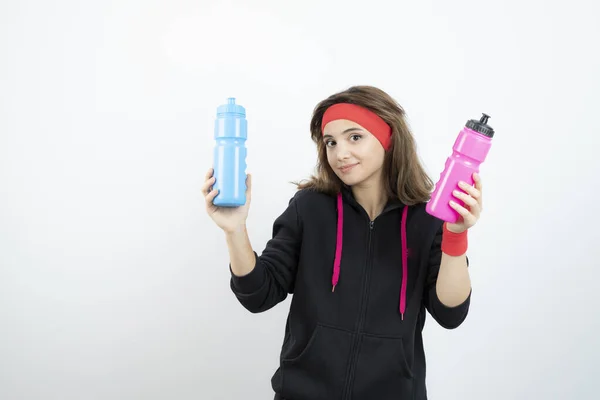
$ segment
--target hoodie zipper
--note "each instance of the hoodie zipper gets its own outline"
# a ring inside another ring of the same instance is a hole
[[[374,225],[374,220],[369,220],[369,228],[367,254],[367,264],[365,274],[365,278],[363,281],[363,288],[361,306],[360,306],[357,332],[353,342],[350,360],[345,387],[345,393],[343,398],[350,399],[351,395],[351,391],[353,384],[355,371],[362,339],[362,333],[365,316],[367,308],[370,278],[372,267],[372,237]]]

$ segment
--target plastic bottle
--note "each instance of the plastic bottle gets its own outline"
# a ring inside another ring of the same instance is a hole
[[[217,117],[215,121],[214,137],[215,143],[213,164],[215,181],[213,188],[219,191],[213,201],[214,205],[221,207],[236,207],[243,206],[246,202],[246,161],[247,151],[246,147],[247,131],[246,109],[235,103],[235,98],[228,98],[228,103],[217,107]]]
[[[480,165],[484,162],[491,147],[494,130],[487,123],[489,116],[484,113],[480,120],[469,120],[459,134],[454,143],[452,155],[447,158],[444,169],[426,206],[426,211],[431,215],[450,223],[455,223],[460,219],[460,215],[448,204],[452,200],[464,207],[464,202],[454,196],[452,192],[456,189],[462,192],[464,191],[458,186],[459,181],[463,181],[471,185],[474,185],[473,174],[479,171]]]

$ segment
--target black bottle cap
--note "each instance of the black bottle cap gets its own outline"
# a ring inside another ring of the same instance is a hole
[[[482,134],[491,138],[494,136],[494,130],[491,126],[487,125],[487,121],[491,117],[483,112],[483,115],[479,121],[473,119],[468,121],[466,124],[466,127],[471,129]]]

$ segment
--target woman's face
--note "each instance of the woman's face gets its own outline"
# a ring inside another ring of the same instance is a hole
[[[360,125],[348,120],[341,119],[329,122],[324,128],[323,140],[326,146],[328,162],[334,172],[346,185],[354,186],[377,181],[381,179],[385,155],[385,151],[378,139]]]

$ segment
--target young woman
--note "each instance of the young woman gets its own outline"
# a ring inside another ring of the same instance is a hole
[[[211,204],[214,198],[212,168],[208,173],[203,188],[207,211],[214,221],[225,233],[230,257],[231,289],[242,305],[253,313],[267,311],[293,293],[279,364],[271,381],[277,399],[335,400],[340,399],[379,400],[426,399],[426,366],[422,333],[427,311],[443,328],[454,329],[462,323],[468,313],[471,291],[467,256],[467,230],[477,222],[481,211],[482,189],[480,178],[474,175],[475,187],[462,183],[451,205],[462,217],[457,223],[448,224],[427,214],[424,208],[434,186],[419,162],[414,139],[405,120],[405,112],[388,94],[374,87],[360,86],[333,95],[317,104],[309,127],[318,150],[317,175],[300,185],[288,208],[274,221],[273,236],[259,257],[251,246],[245,225],[250,203],[251,177],[247,178],[247,205],[234,209],[220,209]]]

